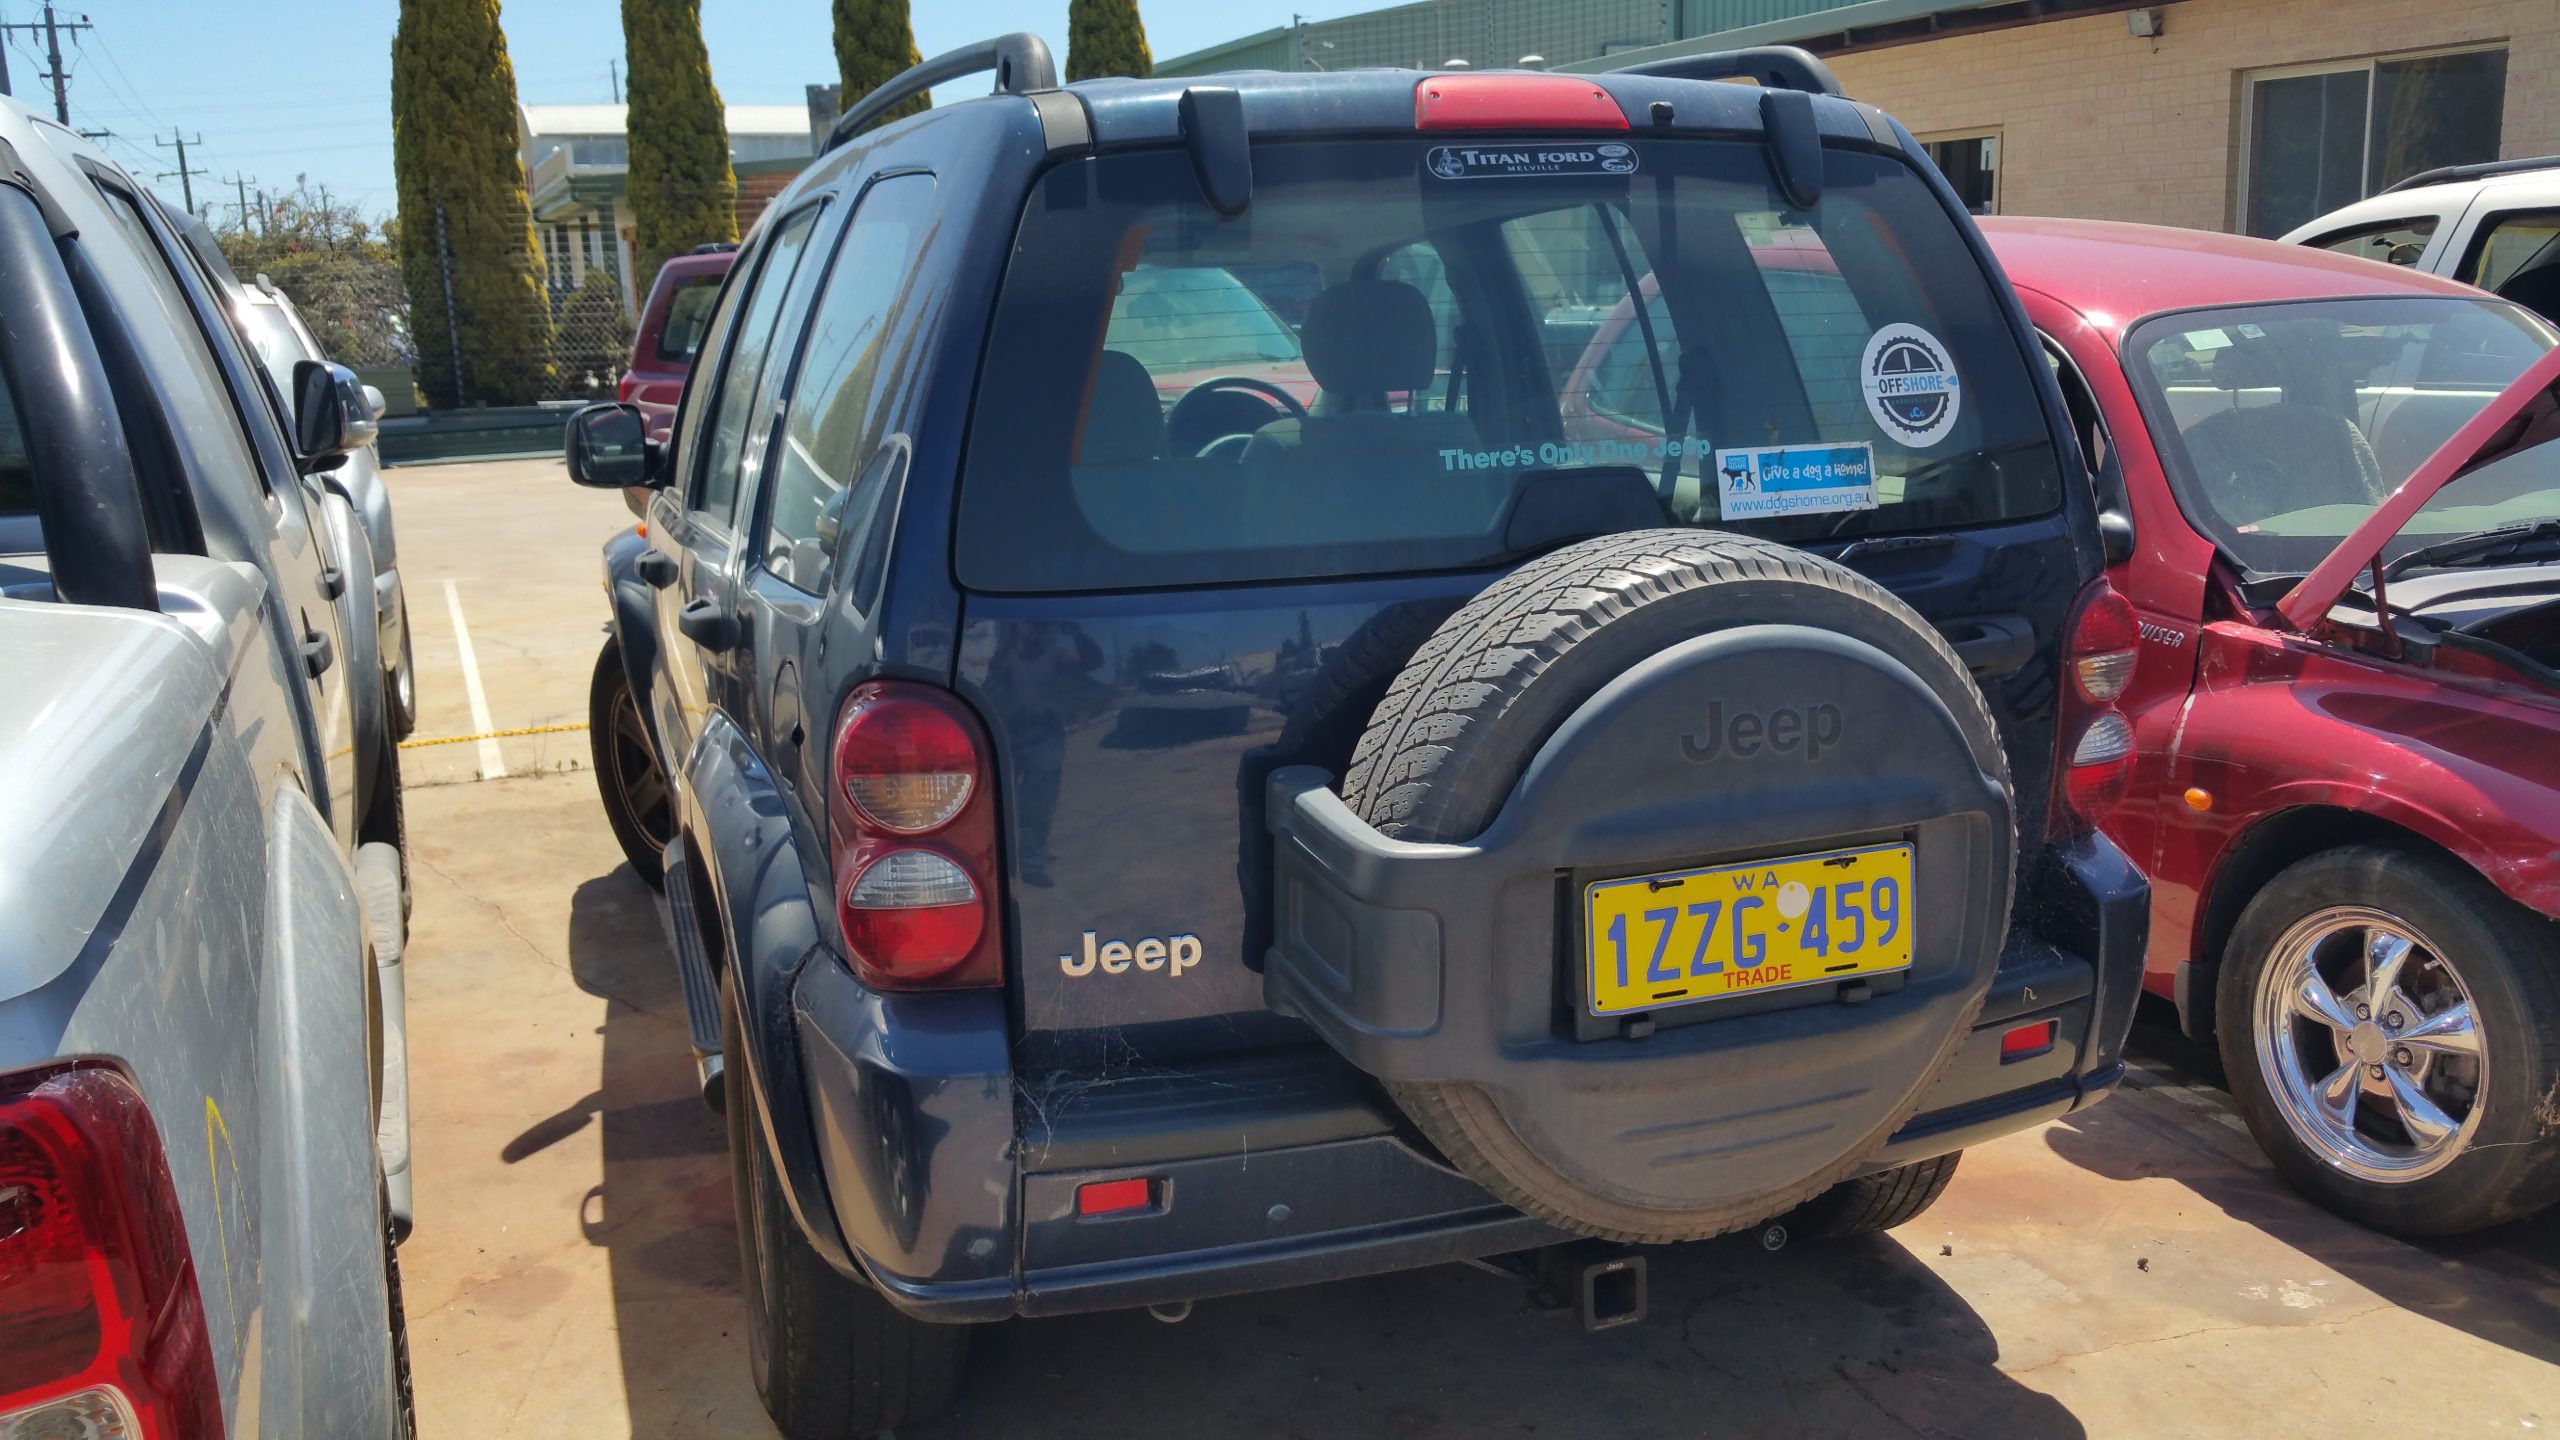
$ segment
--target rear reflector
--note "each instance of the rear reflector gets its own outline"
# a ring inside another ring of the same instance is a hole
[[[1078,1215],[1084,1217],[1124,1213],[1153,1208],[1153,1181],[1143,1177],[1125,1179],[1090,1183],[1079,1186],[1076,1197]]]
[[[2001,1042],[2001,1059],[2003,1064],[2044,1054],[2054,1047],[2059,1022],[2048,1019],[2011,1029],[2003,1034]]]
[[[1607,91],[1589,81],[1567,76],[1487,74],[1434,76],[1418,82],[1415,94],[1415,126],[1423,131],[1549,129],[1627,131],[1630,127],[1624,113]]]

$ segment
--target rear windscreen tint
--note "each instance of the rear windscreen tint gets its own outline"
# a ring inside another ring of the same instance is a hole
[[[1734,528],[1793,542],[1984,524],[2048,512],[2060,504],[2059,464],[2023,351],[1955,222],[1903,161],[1832,150],[1818,208],[1788,210],[1757,144],[1681,139],[1587,146],[1557,174],[1542,142],[1461,147],[1392,140],[1256,146],[1251,208],[1232,220],[1208,210],[1182,151],[1132,153],[1075,161],[1047,173],[1026,206],[977,395],[961,499],[960,578],[975,589],[1045,591],[1305,578],[1488,565],[1580,535],[1654,524]]]
[[[671,366],[688,366],[697,353],[718,295],[721,275],[706,275],[682,281],[673,293],[654,348],[658,360]]]

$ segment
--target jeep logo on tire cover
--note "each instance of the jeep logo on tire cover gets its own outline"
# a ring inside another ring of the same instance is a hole
[[[1721,700],[1709,702],[1704,727],[1681,738],[1681,753],[1692,762],[1706,762],[1727,754],[1744,759],[1766,752],[1788,755],[1800,753],[1807,762],[1839,744],[1845,731],[1845,716],[1838,705],[1825,702],[1805,707],[1778,707],[1764,714],[1740,709],[1728,715]]]

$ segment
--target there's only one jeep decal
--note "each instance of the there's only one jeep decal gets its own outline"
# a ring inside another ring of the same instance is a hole
[[[1094,930],[1082,932],[1080,953],[1072,951],[1058,955],[1063,973],[1070,977],[1082,977],[1099,972],[1116,976],[1134,969],[1149,972],[1163,971],[1170,978],[1176,978],[1201,960],[1202,944],[1197,934],[1182,934],[1163,938],[1143,937],[1133,942],[1117,939],[1099,940]]]

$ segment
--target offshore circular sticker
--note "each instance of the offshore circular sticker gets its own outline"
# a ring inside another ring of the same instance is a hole
[[[1898,323],[1881,328],[1867,343],[1860,364],[1860,379],[1867,405],[1874,419],[1889,437],[1908,447],[1929,447],[1946,437],[1961,410],[1961,383],[1946,346],[1919,326]]]

